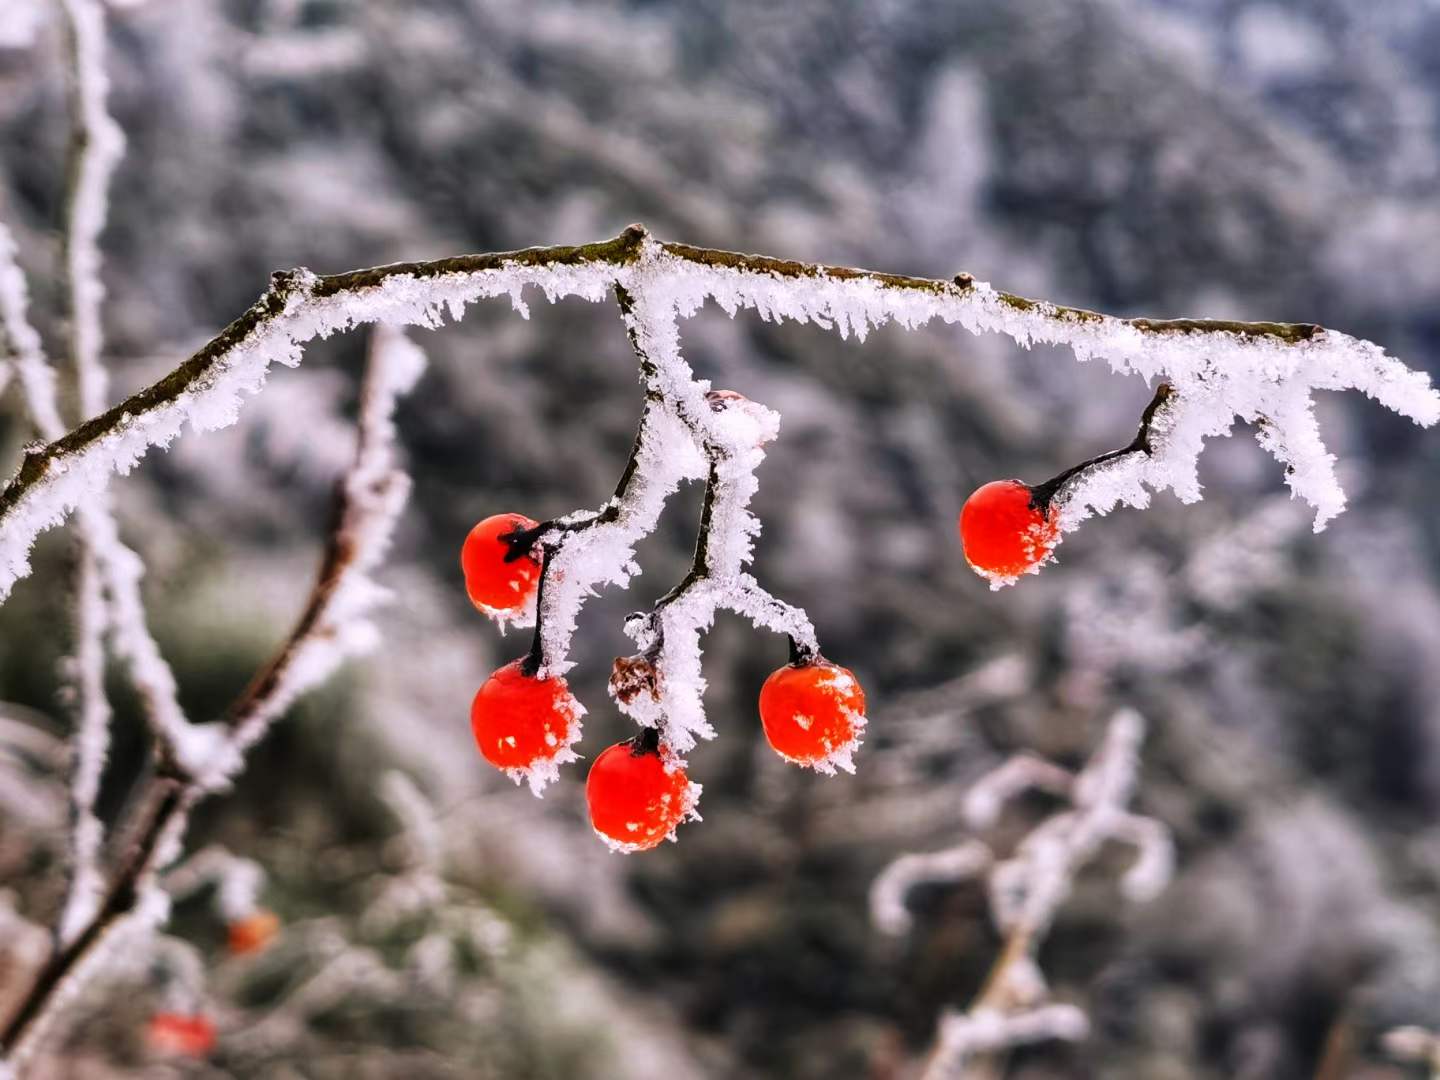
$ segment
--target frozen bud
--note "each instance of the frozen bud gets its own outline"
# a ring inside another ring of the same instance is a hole
[[[618,702],[625,705],[632,704],[642,692],[654,700],[659,701],[659,673],[654,663],[644,655],[615,658],[609,683],[609,693]]]
[[[705,396],[713,413],[726,415],[726,427],[731,427],[737,444],[750,443],[758,448],[774,441],[778,435],[779,415],[768,408],[732,390],[709,390]],[[740,425],[737,430],[733,425]]]
[[[749,399],[736,391],[728,390],[712,390],[706,392],[706,399],[712,411],[721,412],[733,405],[741,405],[749,403]]]

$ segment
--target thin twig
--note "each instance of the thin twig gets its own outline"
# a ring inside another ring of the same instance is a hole
[[[107,218],[109,181],[124,148],[124,134],[107,111],[108,77],[104,61],[105,37],[104,6],[97,0],[61,0],[71,55],[71,145],[62,246],[70,312],[71,354],[78,411],[82,420],[97,414],[105,407],[107,377],[100,359],[103,345],[101,310],[104,292],[100,277],[101,261],[98,240]]]

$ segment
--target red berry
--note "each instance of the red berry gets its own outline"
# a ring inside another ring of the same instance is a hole
[[[672,838],[678,825],[692,815],[701,787],[689,782],[683,767],[673,762],[667,763],[658,749],[644,747],[643,736],[609,747],[598,756],[590,769],[586,784],[586,794],[592,828],[612,849],[628,853],[651,849],[667,838]]]
[[[273,912],[263,909],[258,909],[250,914],[229,923],[227,929],[227,948],[232,955],[244,955],[259,952],[267,948],[277,935],[280,928],[280,920]]]
[[[208,1055],[215,1046],[216,1034],[213,1022],[202,1014],[189,1015],[159,1011],[148,1020],[145,1032],[146,1041],[153,1051],[161,1054],[199,1058]]]
[[[522,671],[523,660],[517,660],[497,670],[478,691],[471,706],[471,725],[478,748],[487,761],[506,772],[518,782],[526,778],[536,795],[549,782],[558,779],[558,765],[578,758],[571,747],[580,737],[583,708],[570,692],[564,678],[531,676]]]
[[[541,566],[540,559],[529,553],[508,559],[513,547],[502,538],[514,533],[535,528],[538,522],[519,514],[508,513],[489,516],[474,526],[465,539],[460,559],[468,596],[476,608],[489,616],[508,617],[523,616],[538,588]]]
[[[806,663],[788,665],[775,671],[762,686],[758,708],[767,740],[777,753],[789,761],[832,774],[837,767],[853,772],[852,756],[866,722],[864,692],[852,672],[821,658]]]
[[[966,559],[977,572],[996,583],[1008,583],[1043,564],[1059,540],[1058,512],[1052,507],[1046,512],[1033,506],[1031,488],[1017,480],[987,482],[965,501],[959,517],[959,531]]]

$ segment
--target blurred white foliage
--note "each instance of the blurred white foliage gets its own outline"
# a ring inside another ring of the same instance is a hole
[[[65,789],[58,779],[70,761],[71,750],[65,741],[47,732],[25,715],[27,711],[8,703],[0,703],[0,812],[7,819],[46,834],[58,835],[64,825]]]
[[[0,9],[0,49],[27,47],[32,44],[41,25],[52,9],[51,0],[8,0]]]
[[[1161,822],[1127,810],[1136,784],[1144,722],[1134,710],[1121,710],[1112,717],[1102,740],[1084,767],[1073,774],[1032,754],[1016,756],[981,778],[967,792],[964,811],[973,829],[992,826],[1004,804],[1029,789],[1040,789],[1066,799],[1068,805],[1031,828],[1008,859],[997,859],[987,844],[975,839],[930,855],[907,854],[891,862],[874,880],[870,893],[871,920],[885,933],[904,934],[913,922],[905,905],[906,893],[916,885],[987,877],[991,918],[1007,942],[981,993],[969,1010],[944,1014],[924,1075],[930,1080],[953,1076],[976,1054],[1048,1039],[1081,1040],[1089,1031],[1088,1019],[1080,1008],[1050,1001],[1048,986],[1035,960],[1041,941],[1070,893],[1075,877],[1110,839],[1135,847],[1137,858],[1120,882],[1121,893],[1136,903],[1151,900],[1163,890],[1173,873],[1173,852],[1169,832]]]
[[[1398,1062],[1426,1067],[1431,1080],[1440,1080],[1440,1037],[1433,1032],[1417,1026],[1406,1026],[1389,1030],[1380,1037],[1381,1047],[1390,1058]]]
[[[1189,549],[1188,555],[1178,567],[1154,553],[1142,550],[1129,551],[1121,564],[1100,564],[1088,575],[1074,577],[1063,598],[1065,651],[1074,665],[1069,679],[1077,689],[1095,690],[1093,685],[1122,671],[1171,672],[1214,657],[1220,645],[1210,628],[1214,615],[1232,613],[1256,593],[1286,580],[1291,564],[1290,547],[1304,528],[1304,517],[1293,502],[1280,496],[1264,499],[1243,516],[1207,534]]]
[[[443,876],[443,843],[434,808],[410,777],[397,770],[390,770],[381,781],[380,796],[401,824],[400,836],[407,851],[406,866],[401,873],[390,878],[363,916],[361,925],[372,931],[391,927],[403,919],[442,903],[446,893]]]
[[[1010,1011],[982,1008],[963,1013],[949,1012],[941,1016],[931,1060],[925,1072],[925,1080],[937,1080],[960,1075],[964,1062],[972,1056],[1048,1040],[1078,1041],[1087,1037],[1090,1029],[1088,1017],[1080,1008],[1067,1004],[1049,1003]]]

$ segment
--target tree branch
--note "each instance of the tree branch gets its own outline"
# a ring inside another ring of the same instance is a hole
[[[214,398],[218,406],[202,425],[228,424],[239,393],[254,391],[272,360],[295,363],[308,339],[366,321],[435,323],[444,307],[454,312],[476,298],[506,294],[523,310],[520,292],[527,285],[539,286],[551,298],[574,295],[597,301],[606,288],[634,289],[649,278],[664,278],[675,287],[669,301],[687,308],[713,296],[726,310],[752,306],[768,317],[792,317],[859,334],[893,317],[910,327],[934,319],[1008,334],[1023,344],[1040,341],[1069,345],[1081,357],[1105,353],[1133,370],[1164,371],[1166,352],[1181,351],[1187,364],[1211,342],[1248,349],[1301,348],[1318,365],[1363,361],[1368,367],[1343,385],[1358,386],[1391,407],[1426,424],[1440,416],[1440,402],[1424,379],[1366,344],[1311,324],[1181,319],[1120,319],[998,291],[963,274],[956,283],[652,241],[639,225],[613,239],[579,246],[542,247],[389,265],[321,277],[301,270],[273,274],[269,289],[254,305],[170,374],[27,456],[0,496],[0,596],[27,570],[26,555],[35,534],[58,521],[116,468],[127,468],[152,445],[172,439],[198,400]],[[797,282],[813,283],[807,290],[792,290]]]

